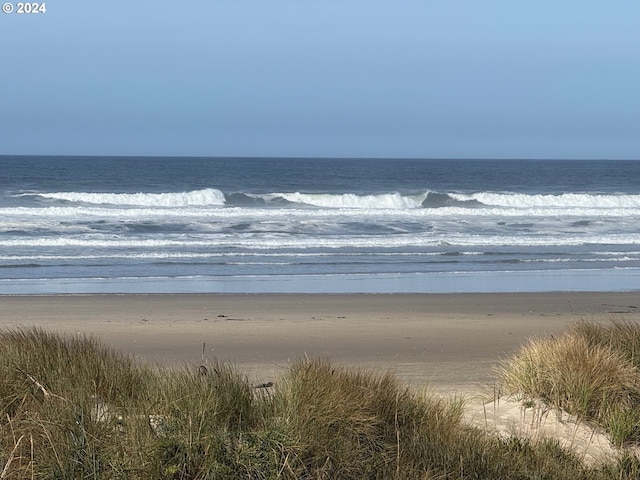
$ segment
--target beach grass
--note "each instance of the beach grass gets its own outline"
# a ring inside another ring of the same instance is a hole
[[[526,396],[532,401],[540,399],[552,406],[563,409],[587,421],[595,422],[608,432],[614,443],[618,445],[640,441],[640,326],[634,323],[617,321],[606,325],[582,322],[576,325],[562,336],[533,339],[523,346],[518,354],[502,363],[499,370],[502,383],[507,392]]]
[[[419,393],[400,383],[392,374],[343,367],[321,359],[302,359],[291,366],[273,386],[255,386],[231,365],[217,362],[174,368],[147,367],[86,337],[59,335],[38,329],[0,331],[0,479],[481,479],[631,479],[640,476],[640,461],[629,454],[604,465],[588,466],[553,440],[533,441],[514,437],[502,438],[470,426],[462,420],[463,401]],[[620,378],[625,381],[630,360],[620,353]],[[621,392],[619,401],[632,401]]]

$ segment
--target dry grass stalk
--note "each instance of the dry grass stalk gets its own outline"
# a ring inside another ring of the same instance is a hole
[[[21,442],[24,437],[23,433],[18,439],[10,454],[8,459],[5,464],[4,468],[0,474],[0,479],[2,479],[6,478],[7,473],[9,470],[9,468],[15,457],[15,454]]]

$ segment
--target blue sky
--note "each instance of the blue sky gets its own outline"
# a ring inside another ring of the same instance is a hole
[[[216,0],[180,2],[157,0],[86,2],[56,0],[46,3],[47,13],[35,15],[0,14],[0,154],[263,156],[478,158],[640,158],[640,1],[601,1],[523,2],[488,0],[396,1]]]

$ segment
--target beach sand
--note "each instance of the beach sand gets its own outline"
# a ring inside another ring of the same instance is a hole
[[[614,319],[639,320],[640,293],[589,293],[429,294],[264,295],[260,294],[232,295],[214,294],[0,296],[0,329],[37,326],[52,331],[95,336],[108,345],[144,361],[165,365],[199,364],[205,362],[216,359],[233,363],[252,380],[260,383],[272,381],[292,362],[305,356],[328,358],[335,363],[383,371],[392,370],[402,381],[419,388],[427,386],[436,391],[467,393],[495,385],[494,368],[501,359],[513,354],[528,338],[560,333],[580,320],[606,322]]]

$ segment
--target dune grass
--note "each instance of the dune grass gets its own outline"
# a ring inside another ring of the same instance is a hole
[[[614,442],[619,445],[629,442],[639,442],[640,436],[640,326],[630,322],[615,322],[607,325],[579,323],[561,337],[551,337],[530,340],[516,356],[505,361],[500,368],[501,381],[508,392],[541,399],[553,406],[561,408],[586,420],[596,422],[608,432]]]
[[[534,443],[516,438],[505,440],[470,427],[461,420],[462,402],[421,395],[399,383],[393,375],[339,367],[323,360],[305,359],[291,366],[273,388],[256,388],[230,365],[213,362],[200,369],[196,366],[177,369],[150,368],[123,356],[86,337],[63,336],[36,329],[0,331],[0,479],[437,479],[631,479],[640,476],[640,462],[630,455],[610,465],[588,467],[552,440]]]

